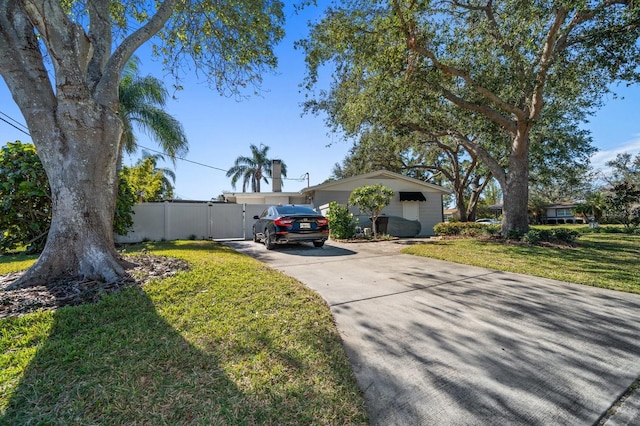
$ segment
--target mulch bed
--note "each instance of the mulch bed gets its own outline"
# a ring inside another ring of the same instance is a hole
[[[180,271],[189,270],[189,265],[186,261],[174,258],[144,254],[126,257],[126,259],[137,265],[128,271],[128,275],[112,283],[83,279],[73,279],[54,282],[46,285],[7,290],[9,285],[21,277],[24,272],[12,273],[0,276],[0,318],[13,317],[40,310],[53,310],[65,306],[70,306],[96,302],[102,299],[107,294],[114,293],[126,288],[135,287],[139,288],[151,279],[171,277]]]

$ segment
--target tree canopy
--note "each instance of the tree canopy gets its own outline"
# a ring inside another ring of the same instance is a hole
[[[640,153],[636,154],[635,158],[628,152],[617,154],[616,158],[607,162],[606,165],[611,169],[605,179],[613,185],[624,182],[633,183],[640,187]]]
[[[71,275],[106,281],[116,281],[130,264],[119,256],[115,249],[112,226],[118,182],[116,168],[124,127],[119,111],[118,83],[127,63],[141,46],[150,41],[152,53],[175,78],[177,86],[185,72],[195,72],[220,93],[227,96],[243,96],[246,88],[257,88],[261,81],[261,75],[278,64],[272,48],[283,36],[283,4],[280,0],[217,2],[186,0],[165,0],[153,2],[130,0],[0,0],[0,73],[22,113],[49,179],[52,202],[52,222],[45,248],[38,260],[14,286],[37,284]]]
[[[592,150],[587,135],[580,131],[578,123],[600,106],[602,96],[616,79],[632,77],[638,66],[638,5],[632,2],[616,1],[561,2],[547,1],[524,2],[513,0],[431,1],[425,2],[348,0],[327,11],[322,20],[312,27],[311,36],[298,44],[305,49],[308,66],[307,88],[313,88],[326,64],[335,67],[330,90],[321,92],[307,103],[307,111],[327,111],[329,123],[351,135],[374,123],[422,133],[430,138],[453,137],[469,152],[481,160],[499,183],[504,196],[503,231],[526,231],[529,227],[527,210],[529,171],[533,162],[541,167],[552,158],[558,164],[586,158]]]
[[[226,176],[231,178],[232,187],[235,188],[238,181],[242,178],[242,192],[246,192],[248,186],[250,186],[252,192],[261,192],[261,182],[269,183],[268,178],[273,178],[273,159],[268,158],[269,147],[264,145],[257,146],[250,144],[251,156],[238,156],[234,162],[234,165],[227,172]],[[281,160],[281,177],[287,177],[287,168],[285,163]]]
[[[164,110],[168,94],[164,82],[150,75],[143,77],[139,76],[139,61],[138,57],[132,57],[127,64],[119,83],[119,98],[120,106],[118,112],[124,127],[121,143],[121,150],[131,153],[135,152],[138,148],[137,138],[134,129],[141,130],[155,140],[174,163],[177,156],[184,156],[188,151],[188,141],[182,125],[179,121]]]
[[[175,174],[171,169],[157,167],[157,161],[162,157],[158,155],[150,155],[146,154],[141,158],[132,166],[124,166],[121,171],[121,180],[123,178],[136,196],[138,202],[148,202],[168,200],[173,198],[173,183],[175,180]]]

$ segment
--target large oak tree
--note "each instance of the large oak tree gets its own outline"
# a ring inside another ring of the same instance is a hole
[[[49,179],[52,199],[52,221],[46,246],[38,260],[17,285],[34,284],[70,276],[112,281],[123,275],[127,264],[119,258],[114,245],[112,225],[117,186],[116,163],[123,126],[119,116],[118,81],[127,62],[145,42],[153,41],[152,51],[164,60],[165,67],[179,77],[179,71],[190,69],[208,77],[212,87],[227,95],[237,94],[240,87],[259,83],[261,73],[277,64],[271,48],[282,36],[283,15],[281,2],[277,0],[237,0],[226,2],[171,0],[151,2],[131,0],[0,0],[0,73],[24,117]]]
[[[348,130],[364,121],[398,122],[402,117],[418,131],[437,136],[444,135],[456,138],[470,153],[482,160],[499,183],[504,197],[503,232],[528,230],[527,204],[530,165],[533,157],[542,165],[545,161],[581,153],[575,148],[588,140],[576,125],[597,108],[612,82],[632,76],[638,64],[638,4],[623,0],[556,1],[480,0],[427,1],[401,0],[376,1],[349,0],[327,12],[322,20],[313,27],[310,38],[300,43],[306,51],[309,68],[308,87],[313,88],[324,65],[336,65],[331,90],[321,92],[307,105],[310,110],[328,110],[331,122]],[[592,148],[585,144],[586,154]]]

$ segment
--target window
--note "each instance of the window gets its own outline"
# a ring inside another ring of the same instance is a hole
[[[559,217],[572,217],[573,215],[572,210],[568,208],[558,208],[560,209],[556,209],[556,216]]]

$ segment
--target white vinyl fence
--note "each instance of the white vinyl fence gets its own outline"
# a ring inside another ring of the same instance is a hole
[[[259,215],[265,209],[265,205],[198,202],[162,202],[158,203],[144,203],[134,206],[133,226],[126,236],[115,235],[116,243],[134,243],[148,240],[153,241],[187,239],[208,239],[213,240],[248,239],[252,237],[253,215]]]

